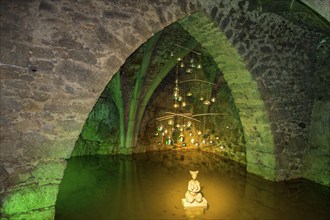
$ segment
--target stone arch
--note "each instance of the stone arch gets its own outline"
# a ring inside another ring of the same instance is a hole
[[[6,124],[6,128],[1,126],[1,168],[5,175],[5,185],[3,190],[7,190],[3,203],[3,217],[7,218],[30,219],[53,219],[55,211],[54,207],[59,186],[66,164],[86,118],[105,86],[122,65],[127,57],[140,45],[161,29],[196,10],[189,2],[177,1],[170,5],[165,2],[143,3],[134,1],[129,4],[122,1],[117,1],[113,3],[106,1],[90,1],[78,2],[66,1],[56,2],[35,0],[26,2],[1,1],[1,56],[0,60],[1,76],[1,107],[2,119]]]
[[[254,44],[249,49],[260,49],[254,45],[269,33],[270,37],[276,34],[265,28],[261,34],[238,32],[240,25],[244,25],[251,30],[275,19],[276,24],[274,31],[283,31],[279,39],[293,44],[286,47],[280,43],[280,49],[303,53],[302,56],[292,56],[288,65],[292,65],[291,60],[297,59],[304,64],[295,71],[289,70],[279,77],[294,77],[297,71],[307,76],[311,64],[305,56],[310,48],[306,45],[318,43],[307,30],[299,28],[270,13],[268,18],[255,11],[248,11],[248,2],[230,1],[183,1],[179,0],[169,3],[161,1],[130,2],[120,1],[113,3],[106,1],[85,1],[81,2],[36,0],[30,1],[9,1],[3,0],[1,10],[1,102],[2,123],[1,132],[1,168],[5,175],[4,184],[10,184],[3,208],[3,217],[52,219],[54,215],[54,206],[58,189],[66,164],[65,159],[69,157],[87,116],[106,84],[133,51],[155,33],[170,24],[198,10],[202,10],[217,24],[244,59],[249,59],[246,65],[258,83],[254,82],[232,47],[229,51],[241,65],[236,66],[232,63],[222,64],[222,56],[228,55],[209,49],[220,67],[225,72],[225,76],[233,91],[237,106],[242,110],[241,115],[250,148],[251,164],[248,168],[250,172],[259,173],[266,172],[269,179],[275,179],[275,158],[270,154],[274,149],[274,145],[267,120],[266,110],[269,114],[271,129],[275,135],[275,153],[277,159],[292,157],[292,162],[296,158],[279,147],[282,143],[283,127],[276,131],[277,122],[288,116],[282,116],[272,113],[271,92],[276,91],[270,87],[264,86],[273,80],[261,74],[264,68],[250,63],[265,64],[266,67],[274,65],[262,56],[274,50],[279,53],[272,57],[279,64],[288,57],[278,52],[276,42],[269,38],[260,52],[247,57],[247,45],[242,45],[236,42],[252,39]],[[225,39],[223,35],[212,32],[219,31],[201,16],[201,26],[221,39]],[[252,88],[247,94],[234,83],[238,78]],[[310,98],[305,96],[307,109],[297,119],[302,118],[310,112]],[[202,41],[206,38],[195,29],[188,32]],[[255,155],[265,151],[268,156],[257,161],[252,161]],[[312,91],[312,86],[299,82],[294,91],[304,87]],[[281,167],[286,176],[286,165],[276,164],[276,168]],[[288,134],[284,134],[285,142],[294,139]],[[285,28],[290,28],[297,36],[292,36]],[[245,77],[238,76],[236,71],[240,71]],[[293,103],[293,110],[301,106]],[[287,113],[282,106],[279,113]],[[245,102],[250,97],[255,103]],[[250,119],[251,114],[260,122]],[[256,114],[252,113],[254,109],[261,110]],[[261,98],[257,92],[262,87]],[[230,31],[230,26],[234,26],[235,31]],[[210,44],[214,45],[215,41],[209,39]],[[279,26],[282,21],[286,26]],[[204,47],[211,47],[204,42]],[[285,121],[284,126],[291,124]],[[300,36],[306,36],[299,41]],[[265,108],[262,100],[266,101]],[[267,144],[266,149],[261,145]],[[302,48],[295,48],[296,44]],[[226,69],[230,65],[233,69]],[[275,85],[282,84],[275,81]],[[280,98],[286,96],[281,93]]]
[[[265,106],[260,94],[258,86],[251,74],[247,69],[244,62],[239,54],[226,37],[212,21],[202,13],[196,13],[184,19],[180,23],[210,54],[222,72],[234,99],[234,103],[238,109],[246,143],[247,171],[262,176],[265,178],[275,180],[275,169],[274,141]]]

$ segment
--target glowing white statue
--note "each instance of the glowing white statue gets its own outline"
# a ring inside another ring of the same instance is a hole
[[[186,202],[191,203],[192,203],[195,201],[199,202],[199,203],[203,201],[203,198],[201,193],[200,192],[200,184],[198,180],[196,179],[199,171],[190,171],[191,177],[192,175],[192,180],[189,181],[188,185],[188,189],[185,195],[185,198]]]
[[[185,209],[196,208],[194,209],[198,208],[202,211],[207,208],[207,202],[205,198],[202,195],[200,191],[201,191],[201,189],[199,181],[196,179],[199,171],[190,171],[191,177],[192,175],[192,180],[189,181],[188,185],[188,189],[185,195],[185,198],[182,199],[182,203]]]

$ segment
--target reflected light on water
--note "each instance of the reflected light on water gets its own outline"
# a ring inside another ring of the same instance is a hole
[[[223,160],[217,156],[199,151],[173,151],[169,152],[151,153],[141,155],[109,157],[83,157],[70,159],[61,184],[56,205],[56,220],[87,219],[186,219],[191,215],[199,215],[196,219],[315,219],[319,217],[329,216],[330,198],[329,188],[318,185],[304,180],[282,183],[269,182],[253,175],[246,174],[245,167],[233,162]],[[200,170],[197,178],[201,185],[201,191],[209,206],[202,215],[185,211],[181,201],[185,196],[189,180],[191,179],[189,170]]]

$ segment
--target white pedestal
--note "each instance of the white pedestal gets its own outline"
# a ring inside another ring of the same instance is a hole
[[[185,199],[184,197],[182,200],[182,205],[183,205],[185,209],[194,208],[200,208],[207,209],[207,202],[205,198],[202,198],[204,199],[200,202],[195,201],[192,203],[188,203]]]

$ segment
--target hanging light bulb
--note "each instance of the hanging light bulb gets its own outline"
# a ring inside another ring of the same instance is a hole
[[[165,142],[167,146],[168,145],[172,145],[173,143],[173,141],[170,136],[168,136]]]
[[[176,99],[178,98],[179,92],[176,90],[174,90],[173,94],[173,98]]]
[[[179,124],[174,125],[178,128],[182,126]]]
[[[172,53],[171,51],[170,56],[173,57],[174,55],[173,51]]]
[[[186,143],[184,142],[182,142],[182,147],[186,147]]]
[[[169,119],[171,120],[168,120],[168,125],[173,125],[174,123],[173,119]]]
[[[178,96],[178,101],[181,102],[182,100],[182,96]]]
[[[186,96],[191,97],[192,95],[192,93],[191,92],[187,92]]]
[[[192,137],[193,135],[193,133],[191,132],[189,132],[189,136]]]
[[[185,66],[183,62],[181,62],[180,65],[181,68],[184,68]]]
[[[203,101],[204,99],[204,97],[200,97],[200,101]]]
[[[211,100],[211,102],[214,102],[212,103],[216,102],[216,98],[214,97],[212,97]]]
[[[206,140],[204,138],[202,141],[203,144],[206,144]]]
[[[186,106],[186,102],[183,101],[182,103],[182,107],[185,107]]]
[[[163,143],[159,141],[158,144],[159,145],[161,145]]]
[[[179,130],[181,133],[183,130],[182,126]]]
[[[190,60],[190,63],[193,63],[194,61],[194,59],[192,57]]]
[[[195,143],[195,139],[193,138],[189,141],[193,144]]]
[[[215,140],[219,140],[220,139],[219,136],[214,137],[217,139]]]
[[[186,73],[191,73],[192,71],[192,69],[191,68],[187,68],[186,71]]]
[[[163,125],[159,125],[157,129],[159,131],[163,131],[164,130],[164,126]]]
[[[210,105],[212,103],[210,101],[206,100],[202,103],[205,105]]]
[[[182,61],[182,58],[178,57],[177,60],[178,61]]]
[[[195,146],[199,146],[200,145],[199,142],[195,142]]]
[[[202,133],[199,129],[197,133],[199,135],[201,135]]]
[[[201,69],[202,68],[201,64],[198,64],[197,67],[197,69]]]
[[[184,142],[185,139],[183,135],[180,135],[179,137],[179,141],[182,142]]]
[[[187,121],[187,122],[186,126],[189,127],[193,124],[192,123],[191,121]]]
[[[165,128],[164,133],[167,134],[168,132],[167,128],[166,130]]]
[[[179,108],[179,104],[176,103],[172,106],[175,108]]]
[[[156,137],[160,135],[158,134],[160,133],[156,132],[154,133],[154,137]]]

